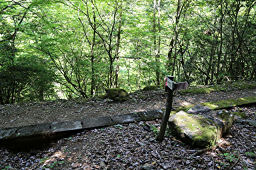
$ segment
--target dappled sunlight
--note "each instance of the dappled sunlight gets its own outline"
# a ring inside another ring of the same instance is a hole
[[[88,169],[92,169],[92,165],[90,165],[90,161],[87,156],[83,155],[82,158],[82,159],[84,162],[85,163],[81,163],[77,162],[77,158],[78,154],[77,152],[68,153],[65,153],[61,151],[55,151],[52,156],[41,159],[40,162],[44,164],[41,167],[46,169],[49,168],[51,169],[54,168],[61,166],[62,164],[71,163],[72,168],[79,168]]]
[[[219,147],[226,147],[231,145],[230,142],[225,139],[226,138],[222,138],[217,141],[219,142],[217,142]]]
[[[192,104],[192,103],[185,101],[183,101],[179,103],[181,106],[187,106]]]
[[[41,159],[40,163],[41,162],[43,163],[42,167],[47,168],[52,168],[57,165],[59,164],[63,164],[65,162],[63,161],[66,157],[66,154],[62,153],[64,152],[58,151],[56,152],[52,155],[52,156],[44,158],[45,159]]]
[[[204,103],[204,105],[212,109],[214,109],[218,108],[218,105],[211,103]]]
[[[147,110],[143,109],[136,109],[133,111],[138,112],[143,112]]]

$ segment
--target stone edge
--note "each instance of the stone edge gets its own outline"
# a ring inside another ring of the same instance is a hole
[[[80,120],[61,122],[55,122],[33,125],[31,125],[22,127],[18,127],[6,128],[0,129],[0,141],[18,138],[34,136],[39,135],[47,135],[62,132],[67,132],[71,131],[80,130],[90,129],[104,127],[119,124],[123,124],[136,122],[141,121],[147,121],[162,118],[163,112],[162,110],[150,110],[152,111],[148,111],[132,113],[120,115],[106,116],[102,117],[88,118],[84,118]]]

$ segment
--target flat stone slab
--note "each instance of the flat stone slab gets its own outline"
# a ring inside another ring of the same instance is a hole
[[[157,119],[162,118],[163,112],[160,110],[151,110],[153,111],[139,112],[134,113],[119,115],[108,116],[102,117],[98,117],[92,118],[90,117],[75,121],[59,122],[54,122],[42,124],[19,127],[0,129],[0,141],[5,140],[25,137],[49,134],[52,134],[60,132],[65,132],[78,130],[89,129],[104,127],[118,124],[122,124],[135,122],[140,121],[145,121]]]
[[[194,114],[197,113],[202,113],[209,112],[211,109],[209,107],[200,105],[197,105],[193,107],[188,110],[188,113]]]
[[[232,125],[234,120],[234,116],[230,112],[224,111],[216,111],[210,112],[207,114],[190,114],[183,111],[173,114],[170,118],[168,123],[171,133],[178,138],[179,138],[185,143],[198,147],[203,147],[214,146],[222,136],[228,133]]]

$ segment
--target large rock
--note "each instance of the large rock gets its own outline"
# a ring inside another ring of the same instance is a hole
[[[193,146],[200,147],[205,147],[214,146],[219,139],[224,135],[228,133],[232,125],[234,120],[234,116],[230,113],[226,111],[213,111],[209,112],[206,114],[190,114],[183,111],[180,111],[170,117],[168,125],[170,130],[173,135],[179,138],[184,142]]]
[[[115,101],[125,101],[129,99],[129,94],[123,89],[115,88],[111,88],[113,89],[106,89],[106,96],[104,97],[111,99]]]
[[[149,91],[158,90],[160,88],[157,86],[147,86],[143,88],[143,91]]]

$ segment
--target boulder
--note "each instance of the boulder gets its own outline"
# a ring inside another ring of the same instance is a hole
[[[143,88],[143,91],[149,91],[158,90],[160,88],[157,86],[147,86]]]
[[[190,144],[193,146],[198,147],[207,147],[214,146],[222,136],[228,133],[232,125],[234,120],[234,116],[229,112],[225,111],[213,111],[209,112],[206,114],[190,114],[183,111],[181,111],[171,116],[168,123],[170,132],[175,136],[180,139],[185,143]]]
[[[111,88],[113,89],[106,89],[106,96],[104,97],[111,99],[115,101],[125,101],[129,99],[129,94],[123,89],[115,88]]]

